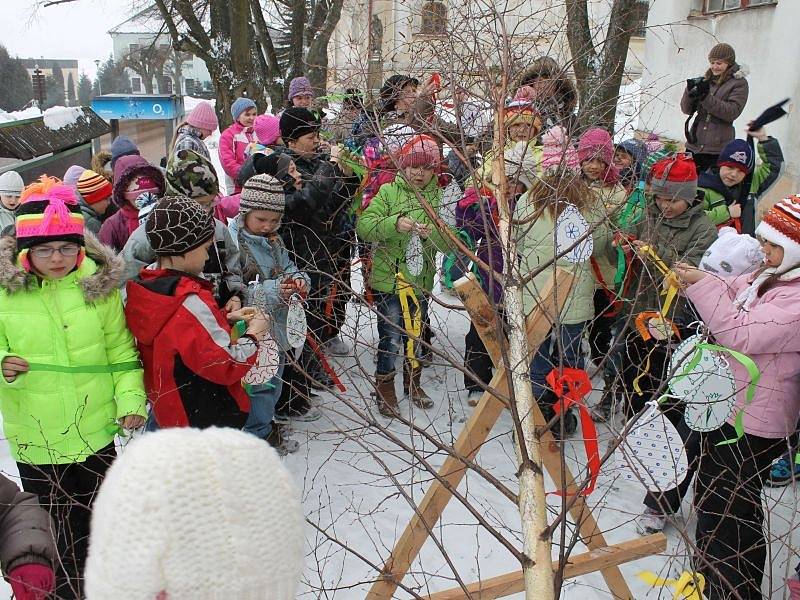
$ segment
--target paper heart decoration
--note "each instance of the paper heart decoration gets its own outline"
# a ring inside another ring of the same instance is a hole
[[[705,348],[696,348],[706,340],[699,334],[688,338],[678,346],[671,359],[669,367],[673,376],[669,382],[669,388],[674,395],[686,403],[684,418],[688,426],[695,431],[707,432],[719,429],[733,414],[735,410],[736,384],[729,363],[721,353]],[[700,351],[699,361],[697,355]]]
[[[279,352],[277,344],[269,334],[258,343],[258,353],[255,365],[250,369],[243,379],[243,383],[251,385],[262,385],[267,383],[277,374],[279,365]]]
[[[405,257],[406,266],[410,275],[413,277],[417,277],[422,273],[424,265],[423,248],[421,238],[416,232],[411,234],[406,250]]]
[[[555,227],[556,251],[559,255],[571,247],[580,239],[585,238],[562,257],[566,260],[575,263],[582,263],[590,259],[593,252],[593,237],[586,234],[591,230],[588,222],[574,205],[568,204],[558,218]]]
[[[306,313],[299,295],[294,294],[291,299],[288,306],[286,327],[287,341],[292,348],[300,348],[305,344],[307,331],[307,322]]]

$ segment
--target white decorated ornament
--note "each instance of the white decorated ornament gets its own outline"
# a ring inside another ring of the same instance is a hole
[[[301,347],[305,344],[307,332],[307,319],[305,310],[303,306],[301,297],[297,294],[294,294],[289,301],[287,314],[286,329],[287,340],[290,346],[296,349]]]
[[[423,247],[421,239],[417,232],[413,232],[410,237],[406,250],[405,259],[407,270],[412,277],[417,277],[422,273],[424,265]]]
[[[591,227],[575,205],[568,204],[556,221],[555,227],[556,251],[559,255],[575,244],[579,239],[583,238],[578,244],[562,257],[566,260],[573,263],[582,263],[590,259],[593,252],[593,236],[588,234]]]
[[[279,365],[279,350],[277,344],[271,335],[267,334],[258,344],[258,353],[255,365],[250,369],[243,379],[243,383],[251,385],[262,385],[267,383],[277,374]]]

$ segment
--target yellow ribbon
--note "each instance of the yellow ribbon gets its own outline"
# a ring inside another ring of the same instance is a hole
[[[662,293],[666,297],[661,312],[662,316],[666,318],[673,302],[680,288],[678,277],[664,262],[655,251],[652,246],[647,245],[639,247],[640,252],[646,254],[656,267],[662,274],[665,278],[666,288]]]
[[[407,334],[406,349],[406,356],[414,370],[420,367],[417,359],[413,341],[421,336],[422,324],[422,311],[418,300],[411,285],[406,281],[402,273],[397,273],[397,289],[403,315],[404,328]],[[411,312],[410,304],[413,303],[415,308],[413,316]]]
[[[654,572],[647,571],[638,574],[639,578],[649,585],[655,587],[669,587],[675,590],[672,600],[705,600],[703,595],[705,588],[705,579],[703,575],[699,573],[687,571],[683,572],[678,579],[659,578]]]

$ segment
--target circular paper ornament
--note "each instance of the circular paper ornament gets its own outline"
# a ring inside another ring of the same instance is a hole
[[[623,478],[633,481],[642,482],[650,492],[659,492],[675,488],[683,481],[688,471],[688,461],[682,438],[672,424],[664,415],[654,402],[650,410],[640,418],[616,450],[618,464],[623,466]]]
[[[671,359],[669,367],[673,376],[669,383],[669,387],[673,394],[686,403],[684,417],[688,426],[695,431],[707,432],[719,429],[735,412],[736,389],[734,377],[727,360],[718,352],[703,348],[698,350],[697,346],[705,341],[703,336],[698,334],[688,338],[677,347]],[[700,353],[699,360],[695,360],[698,351]]]
[[[246,305],[260,308],[263,312],[268,312],[268,309],[266,299],[266,294],[263,285],[258,280],[258,276],[256,276],[256,280],[249,283],[245,292]]]
[[[286,327],[287,341],[292,348],[300,348],[305,344],[307,331],[307,321],[305,309],[303,307],[302,300],[299,295],[295,294],[291,297],[288,306]]]
[[[406,266],[410,275],[413,277],[417,277],[422,273],[424,265],[423,248],[420,236],[416,233],[412,233],[409,240],[406,250],[405,258]]]
[[[556,245],[556,253],[560,254],[573,246],[579,239],[583,238],[578,244],[563,256],[568,262],[581,263],[590,259],[593,251],[593,236],[587,235],[590,230],[588,222],[574,205],[568,204],[558,218],[555,225]]]
[[[279,352],[277,344],[271,335],[267,334],[258,344],[258,353],[255,365],[250,369],[243,379],[243,383],[251,385],[261,385],[265,384],[277,374],[279,365]]]

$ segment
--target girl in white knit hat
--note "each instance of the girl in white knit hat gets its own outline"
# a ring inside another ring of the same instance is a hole
[[[14,225],[15,219],[15,212],[16,208],[19,203],[24,184],[21,176],[15,171],[6,171],[0,175],[0,234],[7,234],[6,229],[10,229]]]

